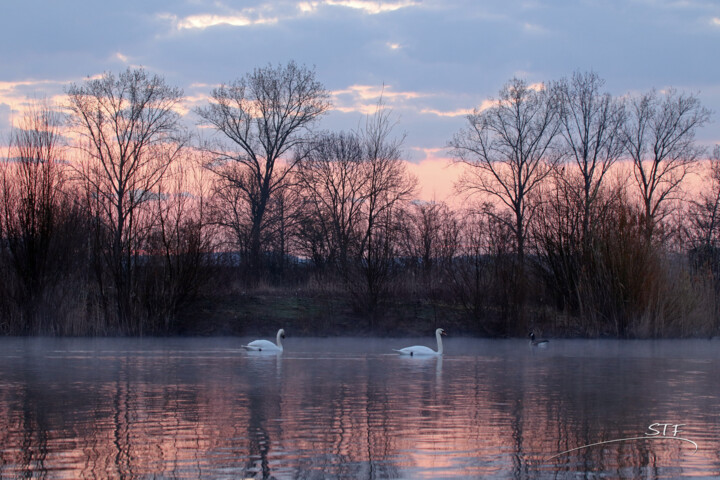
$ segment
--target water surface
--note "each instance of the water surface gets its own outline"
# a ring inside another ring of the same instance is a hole
[[[327,339],[293,338],[289,331],[283,355],[251,354],[238,349],[250,339],[0,339],[0,478],[280,478],[504,478],[676,478],[682,476],[713,478],[720,476],[720,341],[615,341],[553,340],[547,349],[531,348],[525,341],[447,338],[443,358],[401,358],[391,350],[419,343],[434,347],[434,337],[411,339]],[[664,427],[652,424],[665,424],[665,439],[648,437]],[[581,448],[592,443],[635,438]]]

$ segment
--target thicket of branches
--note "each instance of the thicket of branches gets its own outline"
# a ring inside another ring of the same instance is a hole
[[[603,91],[604,81],[592,71],[538,86],[512,78],[486,108],[468,116],[466,125],[448,143],[448,150],[465,171],[457,187],[462,206],[415,200],[416,181],[408,172],[394,115],[383,103],[354,131],[318,131],[318,120],[330,108],[329,95],[312,70],[292,63],[260,68],[213,91],[210,103],[194,112],[212,134],[202,141],[193,140],[178,115],[184,92],[140,68],[68,86],[66,109],[36,101],[14,126],[0,174],[0,333],[74,335],[177,333],[180,314],[200,301],[233,294],[241,305],[249,292],[272,289],[279,296],[305,297],[318,305],[338,305],[362,320],[357,329],[386,330],[417,315],[483,335],[524,335],[531,329],[570,335],[637,337],[716,335],[720,308],[720,147],[709,153],[696,143],[695,134],[711,117],[696,95],[672,90],[619,98]]]

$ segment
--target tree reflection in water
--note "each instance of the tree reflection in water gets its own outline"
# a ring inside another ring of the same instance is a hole
[[[239,351],[240,339],[93,340],[1,339],[0,356],[0,477],[46,478],[369,478],[574,478],[579,474],[632,478],[670,478],[683,475],[716,476],[720,473],[718,428],[720,387],[714,379],[720,363],[715,342],[685,341],[675,343],[559,341],[542,353],[524,347],[526,342],[449,339],[445,356],[422,359],[389,354],[397,343],[390,339],[324,340],[295,338],[282,355],[252,355]],[[695,455],[683,442],[638,440],[589,447],[551,458],[561,452],[606,440],[643,436],[651,423],[666,422],[684,423],[683,434],[700,445]]]

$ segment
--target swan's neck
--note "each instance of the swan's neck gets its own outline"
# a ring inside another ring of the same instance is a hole
[[[276,337],[276,341],[277,347],[281,349],[283,348],[282,343],[282,339],[281,334],[282,333],[278,332]]]
[[[437,346],[437,353],[439,354],[443,354],[443,345],[441,336],[440,332],[436,332]]]

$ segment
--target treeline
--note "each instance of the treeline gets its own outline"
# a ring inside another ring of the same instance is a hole
[[[718,232],[720,218],[720,148],[709,155],[695,141],[695,132],[709,121],[710,114],[695,95],[670,90],[616,98],[603,91],[603,81],[592,71],[538,86],[513,78],[487,107],[468,116],[466,125],[447,144],[464,173],[458,187],[463,206],[415,200],[416,180],[408,173],[393,115],[379,99],[375,112],[356,131],[320,131],[319,120],[331,107],[329,94],[310,69],[293,63],[264,67],[213,90],[206,106],[193,110],[202,128],[190,129],[183,122],[184,92],[140,68],[67,86],[65,110],[41,101],[31,106],[12,130],[0,177],[0,333],[53,335],[164,334],[178,332],[178,320],[197,303],[231,295],[244,300],[254,292],[271,290],[284,297],[302,297],[320,306],[341,304],[361,321],[357,328],[378,332],[398,327],[398,312],[432,312],[433,322],[452,321],[467,331],[485,335],[525,335],[530,328],[565,335],[640,337],[716,335],[720,295]],[[202,140],[197,131],[213,132]]]

